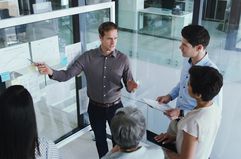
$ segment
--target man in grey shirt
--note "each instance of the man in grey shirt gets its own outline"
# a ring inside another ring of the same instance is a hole
[[[99,35],[101,43],[100,47],[98,48],[87,51],[80,56],[67,70],[62,70],[58,71],[52,69],[43,63],[35,63],[40,73],[49,75],[50,78],[61,82],[66,81],[84,71],[87,81],[87,94],[89,98],[88,114],[89,114],[90,123],[95,135],[97,150],[100,158],[105,155],[108,151],[108,147],[106,139],[106,120],[109,125],[117,109],[123,106],[120,99],[121,95],[121,90],[123,87],[122,80],[128,92],[132,92],[137,88],[137,84],[134,82],[132,74],[130,68],[128,57],[119,51],[115,49],[117,41],[118,36],[117,25],[111,22],[103,22],[99,27]]]

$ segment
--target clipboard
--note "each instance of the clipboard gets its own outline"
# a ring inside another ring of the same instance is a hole
[[[171,107],[167,104],[159,104],[158,101],[150,99],[144,98],[143,97],[143,101],[150,107],[154,109],[159,110],[163,112],[166,112],[164,111],[168,110],[173,108]]]

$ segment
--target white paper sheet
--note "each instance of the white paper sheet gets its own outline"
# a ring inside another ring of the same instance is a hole
[[[165,112],[167,110],[172,109],[169,105],[165,104],[159,104],[158,101],[153,100],[151,99],[143,98],[143,100],[146,104],[154,109],[161,110],[159,111]]]
[[[65,51],[67,59],[67,63],[68,65],[72,63],[73,63],[74,60],[80,55],[82,51],[81,46],[81,42],[79,42],[74,44],[68,45],[65,47]]]
[[[43,13],[52,11],[52,7],[51,2],[44,2],[38,1],[40,2],[35,2],[37,3],[33,4],[33,8],[34,14],[39,13]]]
[[[58,36],[55,36],[51,37],[35,41],[33,41],[29,44],[31,44],[31,48],[32,56],[33,61],[38,62],[43,62],[49,65],[50,66],[56,65],[60,63],[59,45],[58,40]]]
[[[15,79],[11,81],[11,85],[23,85],[30,93],[33,99],[34,103],[40,100],[41,95],[40,91],[39,82],[40,84],[39,78],[39,74],[37,72],[34,72],[30,73],[22,75]]]
[[[21,69],[30,65],[30,63],[27,59],[29,58],[30,60],[29,44],[27,43],[23,43],[25,44],[21,44],[8,47],[0,49],[0,72],[4,72],[9,71],[7,72],[16,71],[20,69]]]

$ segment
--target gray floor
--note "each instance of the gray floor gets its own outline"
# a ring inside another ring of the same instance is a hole
[[[62,158],[63,159],[98,159],[97,150],[96,151],[95,141],[93,141],[93,133],[92,131],[88,131],[76,139],[60,148],[59,149],[60,154]],[[144,145],[147,147],[149,146],[154,147],[158,147],[158,148],[160,147],[146,140],[145,139],[145,135],[140,145]],[[108,145],[110,150],[112,148],[112,144],[111,140],[107,139]]]
[[[96,148],[95,143],[96,142],[92,140],[93,138],[92,132],[89,131],[83,135],[59,149],[61,155],[63,159],[97,159],[98,157]],[[110,140],[108,140],[109,145],[110,149],[112,145]]]

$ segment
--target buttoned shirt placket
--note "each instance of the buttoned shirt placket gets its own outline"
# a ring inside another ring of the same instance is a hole
[[[104,60],[103,77],[103,99],[105,100],[107,92],[106,93],[107,89],[106,91],[106,86],[108,81],[107,80],[107,74],[108,76],[107,69],[107,63],[108,57],[105,57]]]

